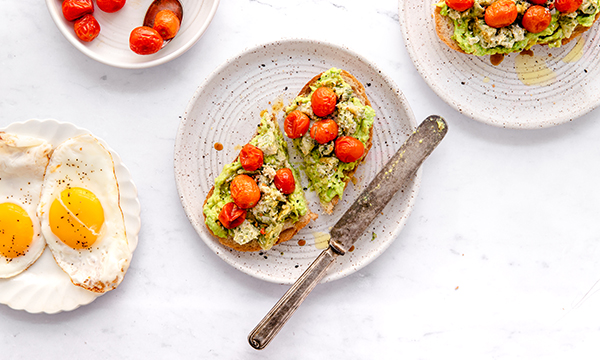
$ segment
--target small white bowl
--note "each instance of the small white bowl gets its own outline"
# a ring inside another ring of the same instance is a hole
[[[114,13],[105,13],[95,6],[94,15],[100,24],[101,30],[99,36],[90,43],[83,42],[76,36],[73,27],[74,22],[65,20],[62,11],[62,0],[46,0],[47,7],[55,23],[64,36],[79,50],[94,60],[114,67],[136,69],[151,67],[165,63],[180,56],[194,45],[206,30],[218,8],[219,0],[180,0],[183,7],[183,18],[180,30],[176,37],[157,53],[150,55],[138,55],[129,49],[129,37],[132,30],[136,27],[141,26],[146,12],[153,0],[147,0],[139,1],[129,0],[122,9]]]

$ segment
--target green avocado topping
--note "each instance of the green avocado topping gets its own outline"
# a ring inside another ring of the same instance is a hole
[[[286,110],[286,115],[295,110],[299,110],[308,115],[311,120],[311,127],[314,122],[322,119],[313,113],[311,105],[312,93],[321,86],[329,87],[336,93],[338,100],[335,111],[328,118],[333,119],[338,125],[338,136],[351,136],[359,140],[366,146],[369,139],[375,116],[375,112],[370,106],[364,105],[356,95],[350,85],[343,80],[340,69],[332,68],[325,72],[321,76],[311,87],[311,92],[306,96],[298,96]],[[303,167],[313,189],[316,191],[322,203],[329,203],[337,194],[341,199],[346,183],[347,177],[344,173],[351,171],[358,165],[359,161],[348,163],[341,162],[335,155],[334,148],[335,140],[325,144],[318,144],[310,136],[310,130],[304,136],[293,140],[295,147],[303,154],[304,162]]]
[[[299,218],[307,213],[307,205],[297,171],[289,163],[286,143],[281,132],[269,113],[265,111],[262,115],[261,122],[257,130],[257,135],[249,142],[263,151],[264,159],[263,166],[256,171],[250,172],[243,169],[239,159],[225,166],[220,174],[215,180],[213,193],[204,206],[203,212],[206,217],[205,223],[215,235],[221,238],[232,237],[238,244],[242,245],[256,239],[264,250],[268,250],[275,244],[286,222],[297,222]],[[239,174],[246,174],[255,179],[261,192],[261,198],[255,207],[247,210],[246,220],[240,225],[232,229],[228,229],[222,226],[218,219],[221,209],[228,203],[233,201],[229,190],[231,181]],[[294,192],[288,195],[283,194],[274,186],[273,179],[277,170],[282,168],[290,168],[294,174],[296,186]]]
[[[544,30],[539,33],[533,33],[529,32],[519,25],[523,15],[528,8],[533,5],[524,0],[515,0],[518,12],[517,20],[509,26],[497,29],[487,25],[484,20],[485,8],[496,0],[475,0],[474,4],[470,9],[460,12],[452,9],[442,0],[436,6],[440,7],[440,14],[449,17],[454,23],[454,33],[452,37],[464,52],[480,56],[498,54],[504,54],[526,50],[537,44],[544,44],[550,47],[561,47],[563,39],[570,37],[577,26],[590,27],[594,22],[596,16],[600,10],[600,0],[584,0],[576,12],[569,13],[561,13],[552,9],[552,19],[550,25]]]

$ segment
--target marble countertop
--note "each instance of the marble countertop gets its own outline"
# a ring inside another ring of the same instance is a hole
[[[42,1],[27,0],[4,4],[0,35],[0,127],[32,118],[52,118],[86,128],[110,144],[130,170],[140,193],[142,225],[138,247],[124,283],[117,289],[74,311],[55,314],[31,314],[0,305],[2,359],[42,358],[47,359],[259,359],[385,359],[535,359],[585,359],[597,353],[600,336],[600,260],[600,165],[598,109],[566,124],[548,129],[521,131],[492,127],[467,118],[442,101],[419,76],[405,49],[398,19],[397,0],[291,1],[222,0],[207,32],[189,52],[165,65],[143,70],[123,70],[98,63],[79,52],[59,33]],[[432,113],[442,115],[449,123],[449,134],[424,165],[421,187],[413,212],[399,237],[376,261],[351,276],[318,286],[266,350],[256,351],[247,344],[247,335],[289,287],[265,282],[241,273],[224,262],[203,243],[186,218],[177,193],[173,170],[174,139],[183,112],[195,90],[218,66],[250,46],[283,38],[309,38],[343,45],[371,60],[401,87],[419,121]]]

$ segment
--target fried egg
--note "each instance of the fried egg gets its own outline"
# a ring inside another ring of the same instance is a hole
[[[41,221],[42,232],[57,264],[68,274],[73,284],[97,293],[103,293],[117,287],[121,282],[128,268],[132,256],[127,239],[123,215],[119,202],[119,188],[115,173],[113,160],[109,151],[92,136],[86,134],[69,139],[56,147],[49,162],[44,181],[38,211]]]
[[[29,268],[39,257],[44,251],[46,244],[40,230],[40,222],[36,214],[36,210],[40,197],[44,175],[49,159],[52,148],[50,144],[43,140],[25,136],[20,136],[0,132],[0,278],[9,278],[17,275]]]

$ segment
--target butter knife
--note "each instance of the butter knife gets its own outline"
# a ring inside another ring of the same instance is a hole
[[[254,348],[260,350],[266,347],[313,289],[322,279],[337,257],[346,253],[402,186],[412,178],[422,163],[431,153],[447,133],[447,123],[440,116],[432,115],[423,121],[361,194],[330,231],[331,238],[327,249],[323,251],[274,306],[248,336],[249,343]]]

